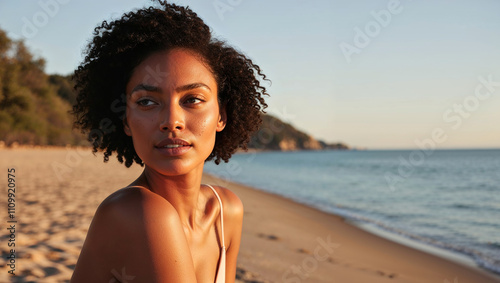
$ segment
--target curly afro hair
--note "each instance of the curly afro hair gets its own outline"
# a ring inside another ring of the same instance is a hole
[[[267,95],[266,88],[261,85],[259,79],[267,80],[260,68],[247,57],[225,43],[213,37],[209,27],[189,8],[158,1],[160,7],[150,7],[127,13],[120,18],[109,23],[105,21],[94,29],[94,37],[87,47],[84,60],[74,73],[75,88],[78,94],[72,113],[75,117],[74,126],[86,134],[93,145],[93,152],[104,151],[104,162],[108,161],[112,153],[116,151],[118,160],[129,168],[135,162],[143,166],[144,164],[135,151],[131,137],[127,136],[123,130],[123,120],[125,116],[125,88],[135,67],[154,52],[176,48],[185,48],[193,51],[199,55],[212,72],[217,83],[219,104],[226,109],[227,121],[225,129],[217,134],[214,148],[206,161],[214,159],[217,165],[223,159],[226,163],[238,148],[246,149],[251,136],[262,123],[261,114],[267,106],[263,97]]]

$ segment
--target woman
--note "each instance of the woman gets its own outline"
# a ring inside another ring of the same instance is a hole
[[[105,21],[95,29],[93,41],[88,45],[86,58],[75,72],[76,89],[79,93],[73,111],[76,118],[75,125],[88,133],[95,151],[103,150],[105,162],[115,152],[119,161],[129,167],[135,162],[144,167],[143,173],[130,185],[113,193],[101,203],[94,217],[75,269],[71,282],[234,282],[242,228],[243,206],[238,197],[226,188],[201,184],[204,161],[215,159],[218,165],[222,159],[226,162],[238,148],[245,148],[251,135],[261,123],[260,114],[266,106],[263,96],[268,94],[258,81],[266,78],[252,61],[217,39],[212,38],[209,27],[190,9],[159,1],[159,6],[127,13],[120,19],[109,23]]]

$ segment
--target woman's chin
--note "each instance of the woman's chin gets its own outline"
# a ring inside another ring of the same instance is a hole
[[[173,160],[158,162],[148,165],[149,168],[154,170],[161,174],[161,175],[168,176],[172,177],[185,175],[194,171],[198,169],[202,170],[204,162],[199,163],[201,164],[196,164],[191,160],[187,160],[177,159]]]

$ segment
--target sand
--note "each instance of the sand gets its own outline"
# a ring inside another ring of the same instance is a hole
[[[477,268],[463,265],[398,244],[374,235],[346,222],[343,218],[322,212],[277,196],[241,185],[225,181],[206,175],[203,182],[222,185],[233,190],[242,200],[245,207],[245,214],[241,249],[238,260],[238,282],[396,282],[477,283],[500,282],[499,278]],[[128,169],[113,159],[107,164],[103,163],[101,155],[93,156],[88,149],[60,148],[18,148],[14,150],[0,148],[0,183],[3,192],[0,198],[0,207],[7,207],[7,168],[15,168],[16,198],[15,217],[16,223],[8,223],[8,209],[2,209],[0,213],[2,218],[0,252],[0,282],[68,282],[76,262],[92,217],[99,203],[112,192],[130,183],[143,171],[138,165]],[[12,237],[8,228],[15,224],[15,276],[9,275],[8,258],[11,254],[8,240]]]

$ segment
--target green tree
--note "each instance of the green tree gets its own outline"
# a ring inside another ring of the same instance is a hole
[[[22,144],[55,145],[78,144],[86,143],[84,137],[72,128],[72,118],[69,113],[72,104],[75,100],[76,96],[73,90],[73,84],[68,76],[53,75],[49,76],[44,72],[45,60],[41,58],[35,58],[26,46],[23,41],[14,41],[8,38],[5,32],[0,29],[0,140],[5,141],[8,145],[16,142]]]

